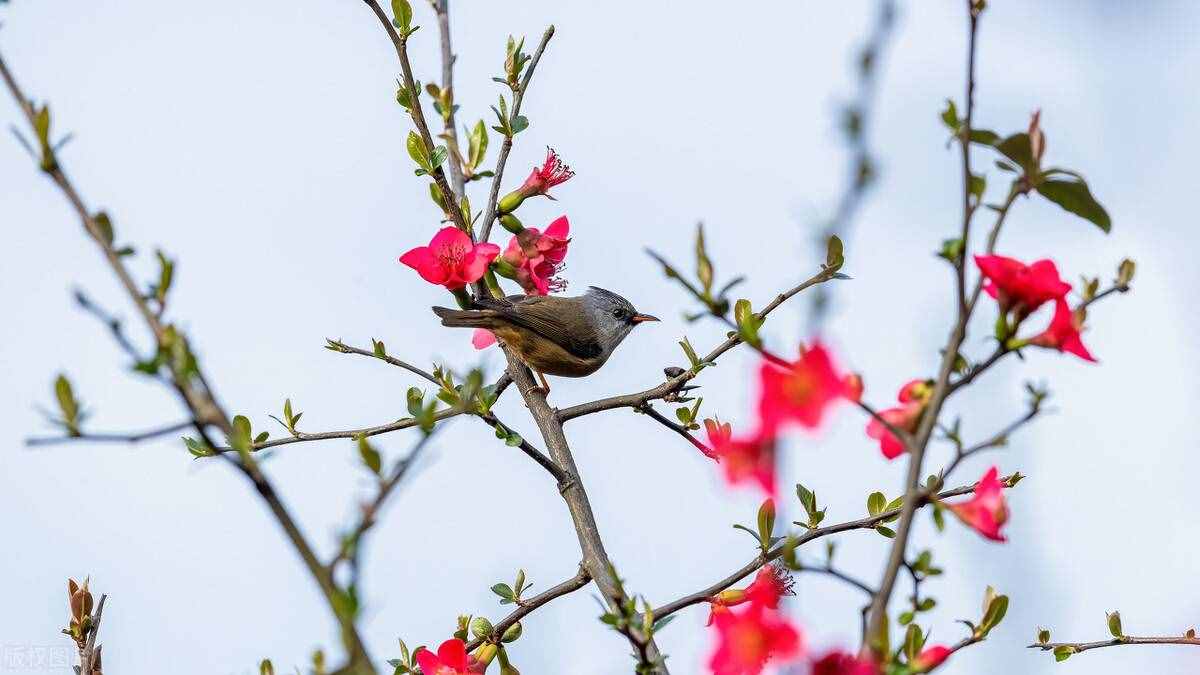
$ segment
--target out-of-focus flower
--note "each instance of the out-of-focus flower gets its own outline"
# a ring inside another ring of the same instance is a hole
[[[1064,299],[1058,299],[1055,304],[1055,312],[1048,329],[1027,341],[1031,344],[1073,354],[1087,361],[1094,362],[1096,361],[1082,342],[1081,331],[1083,321],[1081,312],[1072,311]]]
[[[718,645],[708,663],[713,675],[758,675],[768,661],[785,662],[802,656],[803,645],[800,633],[786,618],[776,611],[755,603],[749,603],[744,610],[732,610],[718,614],[713,618],[718,635]]]
[[[562,269],[569,242],[569,221],[565,215],[556,219],[542,232],[536,228],[527,228],[513,236],[503,254],[503,259],[515,269],[514,278],[529,295],[546,295],[553,291],[560,291],[566,287],[566,282],[554,276]]]
[[[846,399],[856,403],[860,402],[864,391],[864,384],[861,375],[857,373],[851,373],[843,378]]]
[[[1015,259],[997,255],[976,255],[975,259],[980,271],[987,280],[983,288],[990,296],[997,299],[1002,311],[1006,314],[1011,308],[1016,310],[1018,322],[1048,301],[1063,298],[1072,286],[1062,280],[1054,262],[1046,258],[1027,265]]]
[[[926,380],[917,379],[909,382],[902,387],[897,397],[901,405],[879,411],[879,416],[894,427],[903,431],[911,433],[915,431],[932,392],[932,384]],[[892,433],[884,423],[873,417],[866,427],[867,436],[879,440],[882,454],[888,459],[893,459],[904,453],[906,448],[902,440]]]
[[[936,645],[925,649],[914,659],[908,664],[913,672],[920,673],[927,672],[938,666],[948,658],[952,652],[951,648],[941,645]]]
[[[760,429],[752,435],[742,438],[735,438],[729,433],[723,433],[714,439],[710,434],[710,441],[714,442],[712,449],[723,469],[726,481],[731,485],[735,485],[750,482],[758,485],[766,495],[773,498],[776,494],[775,475],[775,452],[774,437]]]
[[[830,652],[812,664],[811,675],[878,675],[880,669],[873,661],[855,656],[849,653],[835,650]]]
[[[506,195],[499,201],[498,208],[499,213],[504,214],[514,211],[526,198],[537,195],[543,195],[550,197],[547,190],[570,179],[575,173],[564,163],[552,148],[547,148],[547,155],[541,167],[535,167],[522,186],[516,190]]]
[[[487,243],[474,244],[467,234],[451,225],[438,231],[427,246],[413,248],[400,257],[400,262],[416,270],[421,277],[430,283],[443,286],[450,290],[457,290],[480,279],[493,259],[500,253],[498,245]]]
[[[1007,540],[1000,532],[1000,528],[1008,521],[1009,511],[1003,494],[1004,484],[998,477],[998,468],[993,466],[984,475],[975,487],[973,498],[968,501],[956,504],[947,504],[948,508],[965,524],[971,527],[988,539],[1000,542]]]
[[[850,391],[844,378],[838,371],[827,349],[819,342],[814,342],[810,347],[802,349],[799,358],[786,366],[765,360],[760,368],[761,395],[759,401],[759,417],[761,425],[770,433],[774,433],[785,423],[794,421],[806,428],[813,429],[819,425],[828,407],[839,399],[847,398]]]

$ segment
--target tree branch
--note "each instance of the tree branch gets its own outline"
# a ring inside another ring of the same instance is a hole
[[[435,145],[419,100],[419,93],[412,71],[411,63],[407,52],[406,37],[400,35],[382,8],[376,0],[363,0],[377,17],[394,46],[402,71],[403,84],[412,94],[412,105],[407,108],[428,153],[432,153]],[[469,231],[469,226],[461,211],[456,194],[447,181],[444,170],[440,166],[435,168],[431,175],[441,192],[446,206],[447,215],[458,228],[465,232]]]
[[[439,31],[441,54],[442,77],[441,90],[450,92],[451,104],[444,114],[444,131],[447,142],[451,147],[449,158],[451,183],[456,195],[460,198],[464,195],[465,183],[458,143],[457,128],[453,100],[453,68],[456,58],[452,49],[449,15],[449,0],[431,0],[437,16]]]
[[[1127,645],[1179,645],[1200,646],[1200,638],[1181,636],[1157,637],[1146,637],[1124,636],[1123,637],[1100,641],[1076,643],[1068,642],[1052,642],[1029,644],[1027,648],[1045,651],[1054,651],[1060,649],[1067,649],[1072,654],[1094,649]]]
[[[467,643],[466,649],[469,653],[485,642],[498,642],[505,631],[525,617],[557,598],[564,596],[582,588],[590,582],[592,578],[582,566],[575,576],[527,600],[521,601],[516,609],[507,616],[494,624],[492,633],[485,637],[478,637]]]
[[[132,444],[179,432],[194,427],[195,423],[192,419],[167,426],[139,432],[125,433],[83,433],[77,436],[39,437],[26,438],[25,444],[31,447],[52,445],[83,441],[123,443],[128,443]]]
[[[688,382],[699,374],[690,370],[668,379],[663,383],[653,388],[639,392],[606,398],[576,405],[558,411],[557,416],[562,423],[579,417],[617,408],[628,407],[638,408],[650,401],[660,399],[669,399],[670,395],[677,393]],[[811,287],[831,280],[837,271],[829,269],[824,269],[797,286],[779,294],[757,314],[759,319],[763,319],[790,298]],[[734,333],[702,359],[705,363],[714,361],[726,352],[742,343],[741,337]]]
[[[370,669],[371,659],[355,625],[353,618],[340,610],[336,596],[339,591],[272,485],[248,452],[240,461],[230,460],[254,485],[322,591],[329,607],[341,627],[344,642],[351,664]],[[161,319],[161,313],[153,310],[117,252],[54,156],[43,158],[42,169],[59,188],[79,218],[86,232],[97,245],[159,346],[166,344],[167,326]],[[171,364],[173,386],[191,412],[197,432],[207,441],[207,425],[215,427],[227,436],[233,436],[233,426],[230,419],[217,402],[202,375],[194,376],[176,364]],[[25,115],[30,128],[37,132],[37,111],[20,89],[2,57],[0,57],[0,76]]]
[[[902,513],[902,507],[885,511],[873,516],[809,530],[801,534],[790,537],[763,554],[759,554],[744,566],[723,579],[703,589],[667,603],[653,610],[654,617],[661,618],[692,605],[707,601],[713,596],[735,584],[755,572],[764,565],[781,557],[789,546],[797,548],[811,541],[835,534],[852,530],[873,529],[881,523]],[[935,496],[938,501],[974,492],[975,485],[971,484],[940,492]],[[918,507],[923,506],[931,500],[924,497]],[[1003,479],[1006,487],[1009,476]]]
[[[482,231],[478,241],[488,241],[497,215],[498,203],[502,180],[506,164],[513,142],[512,136],[506,136],[503,141],[498,156],[487,205],[482,222]],[[526,91],[542,55],[555,32],[555,28],[552,24],[546,30],[526,69],[518,88],[514,93],[511,118],[515,118],[519,114]]]

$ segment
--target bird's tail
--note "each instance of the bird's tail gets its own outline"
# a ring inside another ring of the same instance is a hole
[[[442,321],[442,326],[455,327],[490,327],[492,323],[490,313],[486,311],[459,310],[436,306],[431,309]]]

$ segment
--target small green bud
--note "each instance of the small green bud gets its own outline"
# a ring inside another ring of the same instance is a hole
[[[521,637],[523,630],[521,623],[517,622],[504,631],[501,641],[505,643],[509,643],[514,642]]]

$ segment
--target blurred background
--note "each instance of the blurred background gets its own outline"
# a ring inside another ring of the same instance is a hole
[[[406,387],[423,384],[397,368],[321,349],[326,336],[362,345],[378,337],[401,359],[501,371],[499,352],[474,352],[467,332],[440,329],[427,307],[447,299],[395,259],[430,237],[437,215],[402,146],[410,123],[394,99],[394,50],[361,2],[321,0],[183,3],[101,0],[85,3],[15,1],[4,8],[0,47],[30,96],[51,101],[56,130],[76,135],[60,156],[91,205],[112,214],[120,241],[138,245],[134,268],[150,280],[155,246],[178,258],[171,313],[189,333],[223,403],[267,430],[289,396],[310,431],[365,427],[402,416]],[[992,464],[1030,476],[1011,495],[1010,543],[995,546],[954,523],[940,536],[922,516],[911,549],[932,546],[947,574],[926,586],[940,606],[926,618],[935,643],[957,641],[989,583],[1012,597],[1007,619],[986,643],[957,654],[943,673],[1196,673],[1200,652],[1184,647],[1107,649],[1064,662],[1024,648],[1042,625],[1063,641],[1106,638],[1104,611],[1120,608],[1129,634],[1178,634],[1200,619],[1195,574],[1200,528],[1194,513],[1197,385],[1193,189],[1200,103],[1188,77],[1200,66],[1195,2],[990,2],[979,36],[976,126],[1011,134],[1041,107],[1049,163],[1082,171],[1115,223],[1110,236],[1038,197],[1018,202],[999,248],[1018,258],[1055,257],[1066,279],[1095,274],[1108,281],[1123,256],[1139,262],[1135,291],[1095,306],[1086,339],[1100,365],[1045,352],[1004,363],[951,405],[969,439],[983,439],[1022,413],[1026,379],[1049,385],[1056,410],[956,475],[968,483]],[[529,226],[569,213],[573,240],[566,276],[575,292],[594,284],[621,292],[664,322],[638,331],[599,374],[584,380],[555,379],[551,401],[561,406],[658,384],[663,366],[684,361],[676,342],[686,334],[701,351],[723,338],[719,325],[683,322],[686,298],[641,251],[648,245],[690,270],[693,229],[703,219],[719,280],[749,274],[738,294],[759,304],[817,269],[813,232],[833,210],[848,167],[838,114],[855,90],[854,50],[873,24],[874,3],[787,3],[475,2],[452,3],[460,123],[491,118],[507,33],[537,38],[548,23],[558,28],[525,104],[531,127],[517,138],[505,186],[515,185],[553,144],[579,175],[520,213]],[[0,217],[7,240],[0,276],[0,445],[0,501],[6,545],[0,560],[0,648],[10,671],[32,650],[67,647],[65,578],[87,575],[109,598],[101,639],[112,672],[251,673],[265,656],[286,672],[339,641],[316,588],[248,482],[217,462],[194,461],[176,438],[135,446],[78,444],[27,450],[24,438],[53,432],[35,406],[53,407],[52,377],[68,372],[96,430],[137,430],[182,418],[171,394],[135,376],[103,327],[72,304],[77,286],[128,319],[133,312],[65,202],[11,137],[0,143]],[[951,274],[932,253],[960,222],[960,167],[938,115],[947,97],[962,98],[966,26],[963,2],[901,2],[869,133],[880,179],[846,240],[848,282],[837,284],[824,334],[846,366],[865,373],[868,400],[884,407],[905,380],[933,373],[951,318]],[[496,440],[485,426],[465,419],[450,424],[387,511],[366,553],[364,630],[377,658],[396,657],[398,635],[411,645],[441,642],[460,614],[504,615],[489,587],[523,567],[539,591],[573,575],[580,555],[565,507],[543,471]],[[755,495],[725,488],[714,466],[679,437],[627,409],[576,420],[567,429],[610,553],[631,588],[658,604],[711,583],[753,557],[753,543],[729,524],[754,520]],[[887,463],[863,433],[865,418],[847,406],[822,433],[791,438],[782,485],[803,481],[829,506],[828,523],[861,517],[869,491],[898,495],[905,463]],[[328,552],[370,484],[350,441],[286,445],[266,466],[311,539]],[[511,652],[522,673],[628,673],[627,644],[597,621],[597,604],[584,591],[559,600],[532,616]],[[815,652],[857,643],[859,595],[829,578],[802,576],[789,606]],[[702,376],[705,411],[742,424],[751,418],[755,358],[737,351]],[[698,606],[659,635],[676,673],[699,672],[712,645]],[[859,531],[839,537],[839,564],[875,583],[888,541]],[[436,26],[426,3],[414,3],[422,29],[411,42],[419,80],[437,81]],[[805,297],[773,315],[765,330],[780,353],[807,337]],[[514,394],[497,409],[532,440],[538,437]],[[990,170],[989,200],[1001,200],[1006,183],[980,150],[974,166]],[[989,350],[987,307],[967,346],[978,356]],[[413,434],[377,438],[389,457],[408,451]],[[0,119],[17,123],[18,109],[4,96]],[[69,673],[65,663],[44,662],[32,670]]]

